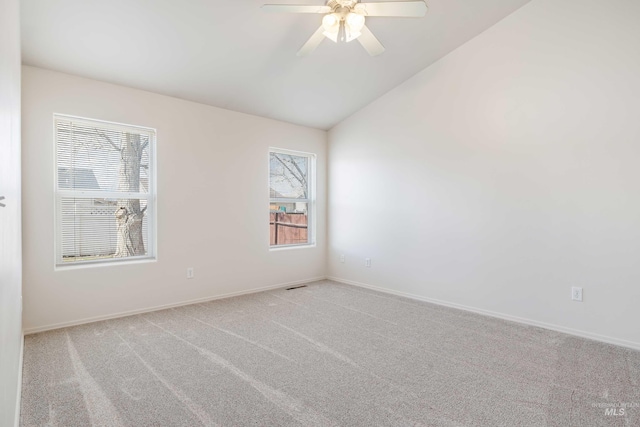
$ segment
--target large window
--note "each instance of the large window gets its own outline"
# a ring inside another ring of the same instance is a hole
[[[155,258],[155,131],[151,129],[60,115],[54,115],[56,164],[55,171],[56,207],[56,265],[60,266],[84,263],[93,263]]]
[[[311,154],[275,149],[271,149],[269,155],[270,227],[270,247],[282,247],[298,245],[309,245],[314,243],[314,197],[313,193],[314,187],[315,155]]]

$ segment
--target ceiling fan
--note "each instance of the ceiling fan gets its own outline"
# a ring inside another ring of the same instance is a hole
[[[423,17],[428,9],[424,0],[387,2],[367,3],[361,3],[357,0],[329,0],[325,6],[302,5],[266,4],[261,8],[268,12],[311,13],[324,14],[322,24],[297,53],[297,56],[303,56],[310,53],[323,41],[325,37],[335,42],[339,40],[347,42],[357,39],[364,48],[372,57],[384,52],[385,48],[365,25],[365,17]]]

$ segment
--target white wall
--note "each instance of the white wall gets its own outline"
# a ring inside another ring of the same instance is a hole
[[[0,426],[14,425],[18,403],[19,368],[22,338],[22,328],[21,315],[22,311],[21,292],[22,275],[21,260],[21,223],[20,120],[20,61],[19,0],[0,0],[0,195],[6,198],[1,201],[6,207],[0,207]]]
[[[23,67],[23,184],[25,332],[119,313],[250,290],[256,288],[325,277],[326,231],[326,132],[320,131],[128,88],[31,67]],[[53,112],[157,128],[158,211],[158,262],[126,264],[54,271],[53,136],[52,129]],[[317,223],[317,247],[269,252],[268,203],[268,150],[270,146],[317,153]],[[195,267],[195,279],[186,280],[186,267]]]
[[[329,276],[517,318],[640,348],[640,107],[640,2],[633,0],[535,0],[335,127],[329,134]],[[570,301],[570,286],[584,287],[584,303]],[[364,268],[363,258],[372,257],[372,268]],[[347,256],[345,264],[338,262],[341,252]]]

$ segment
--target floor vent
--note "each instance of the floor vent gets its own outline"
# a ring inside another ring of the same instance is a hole
[[[301,286],[296,286],[288,288],[285,289],[287,290],[292,290],[306,287],[308,285],[299,285]]]

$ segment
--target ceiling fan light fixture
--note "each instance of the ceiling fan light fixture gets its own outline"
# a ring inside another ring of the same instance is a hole
[[[334,13],[325,15],[322,21],[322,26],[324,30],[323,35],[328,38],[334,42],[337,42],[340,28],[340,16]]]
[[[339,32],[338,31],[334,32],[330,32],[326,31],[322,33],[325,37],[331,40],[337,44]]]
[[[334,13],[332,13],[324,16],[322,20],[322,25],[326,32],[327,31],[331,31],[338,26],[341,18]]]
[[[356,32],[348,31],[348,30],[344,32],[346,32],[345,41],[348,42],[349,42],[356,39],[362,35],[362,33],[360,32]]]
[[[362,34],[361,31],[364,26],[365,22],[365,17],[356,13],[351,12],[347,14],[344,24],[345,28],[345,41],[349,42],[358,38]]]
[[[364,27],[365,23],[365,16],[355,13],[351,12],[346,15],[346,23],[352,32],[360,32],[363,27]]]

